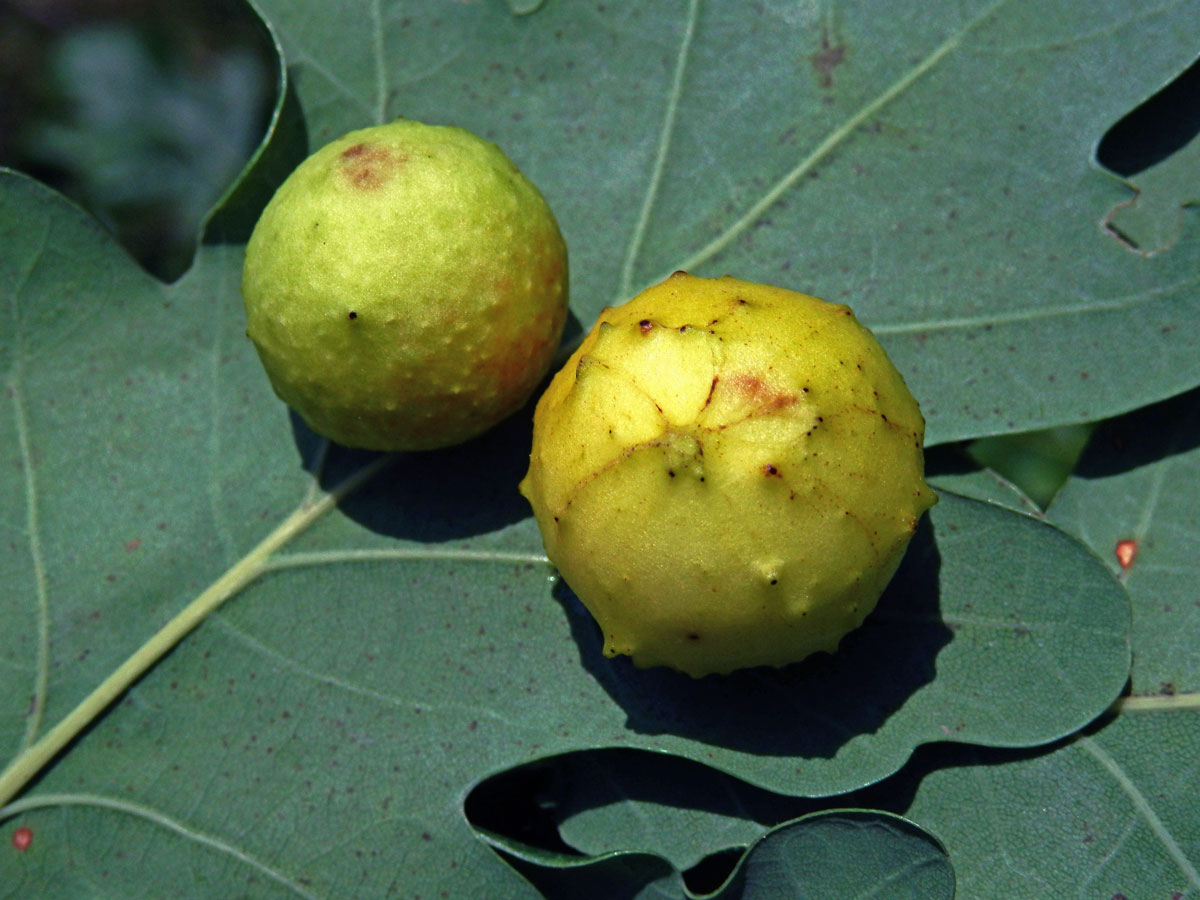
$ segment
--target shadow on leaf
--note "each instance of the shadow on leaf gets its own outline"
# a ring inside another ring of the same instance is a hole
[[[1074,472],[1080,478],[1103,478],[1131,471],[1145,465],[1200,448],[1200,389],[1195,389],[1160,402],[1103,422],[1093,434]]]
[[[555,597],[564,607],[585,668],[627,713],[626,727],[641,734],[672,734],[749,753],[830,759],[852,738],[875,731],[919,689],[934,679],[936,655],[954,636],[941,617],[939,607],[940,554],[927,516],[916,533],[900,568],[876,608],[860,628],[846,637],[835,655],[820,653],[779,670],[765,667],[696,679],[665,668],[637,669],[625,656],[607,660],[602,654],[602,636],[589,613],[562,581],[555,588]]]
[[[480,436],[460,445],[430,451],[405,453],[391,466],[340,502],[342,512],[368,529],[387,536],[427,542],[444,541],[488,533],[520,521],[531,514],[528,502],[518,493],[518,485],[528,469],[534,408],[550,379],[546,377],[522,408]],[[294,441],[305,469],[318,474],[321,486],[329,490],[375,459],[380,454],[332,445],[323,453],[324,440],[313,432],[294,411],[290,413]],[[579,321],[570,313],[564,335],[564,346],[580,332]]]
[[[528,466],[532,402],[483,436],[458,446],[431,451],[407,453],[338,504],[344,514],[374,532],[403,539],[436,542],[482,534],[505,527],[529,515],[529,505],[516,489]],[[320,438],[293,412],[291,416],[294,440],[307,469],[320,465],[320,483],[329,490],[376,458],[379,454],[331,445],[321,465]]]

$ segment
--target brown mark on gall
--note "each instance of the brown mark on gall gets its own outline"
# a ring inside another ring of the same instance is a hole
[[[795,404],[797,400],[796,395],[776,389],[757,376],[749,374],[738,374],[729,379],[731,387],[745,399],[764,411],[775,411]]]
[[[406,157],[394,153],[385,147],[368,143],[358,143],[341,152],[339,159],[342,175],[352,188],[367,191],[379,189],[390,177],[396,167],[406,161]]]
[[[653,329],[653,323],[647,319],[642,319],[638,324],[640,329],[643,334],[646,334]]]
[[[762,470],[765,476],[770,477],[781,477],[778,467],[773,464],[769,464],[764,465]]]

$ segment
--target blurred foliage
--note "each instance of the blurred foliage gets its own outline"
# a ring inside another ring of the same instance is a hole
[[[95,214],[141,264],[162,280],[174,280],[190,266],[200,221],[240,171],[262,137],[274,99],[271,48],[243,5],[229,0],[200,3],[169,0],[6,0],[0,6],[0,163],[25,171],[63,192]]]
[[[969,458],[979,465],[991,469],[1016,486],[1040,507],[1045,509],[1073,470],[1093,429],[1091,425],[1067,425],[1039,431],[1010,435],[987,437],[971,442],[966,451]]]

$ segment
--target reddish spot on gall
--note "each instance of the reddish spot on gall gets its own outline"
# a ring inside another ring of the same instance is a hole
[[[1136,541],[1129,539],[1117,541],[1114,553],[1122,569],[1127,570],[1131,567],[1136,558],[1138,550],[1138,545]]]
[[[642,319],[638,324],[641,331],[644,334],[648,333],[653,327],[653,323],[647,319]]]
[[[780,409],[795,403],[797,398],[793,395],[773,388],[757,376],[749,374],[741,374],[731,377],[730,382],[734,389],[748,400],[768,411]]]
[[[19,852],[24,852],[31,846],[33,838],[33,833],[30,828],[23,826],[18,828],[13,832],[12,839],[12,846]]]
[[[339,159],[342,173],[352,188],[363,190],[374,190],[380,188],[388,179],[397,166],[405,161],[405,157],[394,153],[385,147],[366,143],[358,143],[341,152]]]
[[[763,473],[769,477],[779,477],[779,470],[774,464],[767,464],[763,466]]]

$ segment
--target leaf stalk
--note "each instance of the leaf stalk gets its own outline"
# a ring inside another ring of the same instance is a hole
[[[269,569],[268,561],[275,552],[305,530],[338,502],[393,461],[392,456],[381,456],[314,501],[305,501],[257,545],[189,603],[121,664],[57,724],[19,754],[0,776],[0,818],[5,817],[7,804],[57,756],[68,744],[169,651],[222,604]]]

